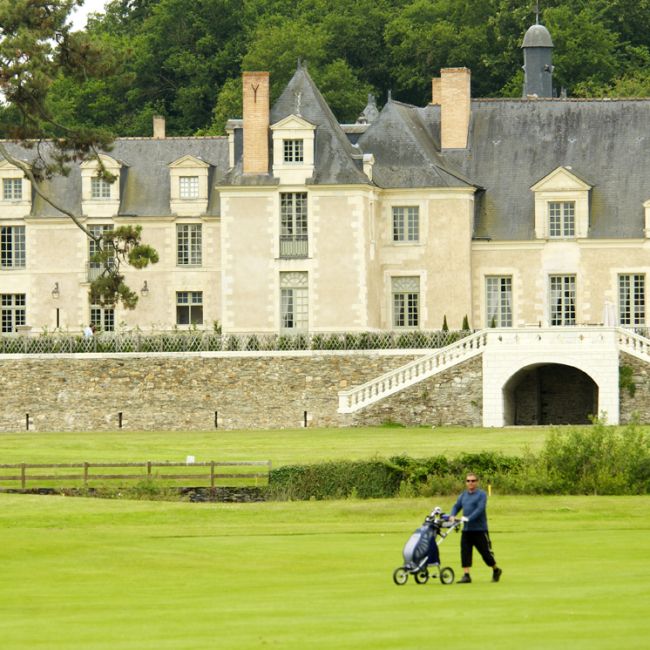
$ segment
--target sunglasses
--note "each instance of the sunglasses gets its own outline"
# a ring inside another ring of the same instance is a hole
[[[466,479],[466,482],[469,483],[473,483],[477,482],[477,479]]]

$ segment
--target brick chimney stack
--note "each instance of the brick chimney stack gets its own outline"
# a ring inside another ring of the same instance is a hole
[[[269,86],[269,72],[243,72],[243,172],[253,174],[267,174],[269,170],[269,150],[268,141],[270,113]]]
[[[441,104],[441,149],[467,148],[469,126],[471,110],[471,71],[466,68],[446,68],[441,70],[441,77],[432,79],[432,104]]]

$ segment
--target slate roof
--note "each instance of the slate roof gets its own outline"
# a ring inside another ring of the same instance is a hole
[[[357,141],[363,152],[374,154],[373,180],[376,185],[385,188],[433,187],[470,187],[475,184],[451,163],[444,160],[440,153],[439,130],[435,133],[432,125],[425,122],[426,114],[414,107],[390,99],[376,120]]]
[[[573,173],[593,186],[590,195],[590,238],[628,238],[643,237],[644,219],[643,202],[650,198],[650,100],[571,100],[549,99],[545,100],[473,100],[468,149],[444,152],[443,158],[485,189],[478,197],[475,236],[504,240],[521,240],[534,238],[534,197],[530,187],[559,166],[571,167]],[[423,110],[432,131],[439,132],[439,111]]]
[[[363,172],[361,151],[350,141],[307,71],[306,67],[299,65],[292,78],[272,108],[270,114],[270,125],[274,124],[293,114],[301,117],[315,125],[314,176],[306,182],[310,184],[368,184],[369,180]],[[241,151],[237,151],[235,168],[225,177],[225,184],[242,185],[273,184],[278,180],[269,175],[254,175],[242,173]],[[269,139],[269,158],[272,166],[272,147]]]
[[[131,215],[140,217],[159,216],[171,216],[170,205],[170,175],[168,165],[183,156],[189,154],[201,159],[210,165],[209,187],[213,187],[215,183],[225,172],[228,166],[228,145],[226,137],[156,138],[128,138],[115,140],[113,150],[106,154],[118,160],[124,165],[120,173],[121,191],[120,215]],[[69,177],[58,176],[43,185],[44,192],[49,193],[62,208],[81,214],[81,169],[76,165],[71,168]],[[35,194],[31,215],[46,216],[56,216],[61,214]],[[220,213],[218,192],[211,190],[206,214],[216,216]],[[6,143],[10,151],[22,159],[29,160],[35,155],[33,151],[26,151],[11,143]]]

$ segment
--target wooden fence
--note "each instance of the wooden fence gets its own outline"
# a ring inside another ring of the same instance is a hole
[[[21,489],[26,489],[28,483],[41,485],[45,482],[60,481],[72,481],[86,485],[91,481],[105,481],[166,480],[175,481],[192,479],[192,487],[199,487],[195,481],[209,481],[209,487],[215,487],[218,481],[223,486],[225,481],[237,481],[237,485],[250,481],[257,485],[261,481],[267,482],[271,469],[271,461],[230,461],[186,462],[161,462],[147,461],[124,463],[92,463],[88,462],[60,464],[0,464],[0,484],[11,482],[20,482]],[[114,473],[107,470],[142,468],[141,472]],[[168,473],[169,468],[184,468],[185,472]],[[245,469],[265,468],[262,471],[241,471]],[[6,474],[5,470],[18,470],[18,473]],[[206,470],[191,471],[190,468],[206,468]],[[81,470],[77,473],[71,473],[66,470]],[[52,470],[48,473],[42,473],[43,470]],[[95,470],[104,470],[101,474]]]

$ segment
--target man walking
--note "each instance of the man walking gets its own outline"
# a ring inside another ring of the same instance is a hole
[[[454,521],[457,514],[462,510],[466,519],[461,536],[461,561],[464,574],[458,584],[471,583],[470,569],[472,565],[473,548],[477,549],[486,564],[493,569],[492,582],[498,582],[503,571],[497,565],[492,550],[489,536],[486,511],[487,495],[484,491],[478,488],[478,478],[473,472],[466,475],[466,490],[459,496],[450,513],[450,521]]]

